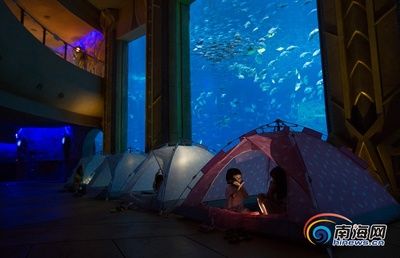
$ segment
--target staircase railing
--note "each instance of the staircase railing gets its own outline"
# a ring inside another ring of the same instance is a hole
[[[39,22],[30,14],[22,7],[14,1],[7,1],[8,6],[12,12],[23,26],[37,39],[44,45],[50,49],[57,55],[67,61],[91,73],[104,78],[104,62],[92,55],[88,54],[85,50],[78,46],[73,46],[61,38],[56,34],[52,32]]]

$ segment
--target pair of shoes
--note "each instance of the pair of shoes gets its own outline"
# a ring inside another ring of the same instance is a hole
[[[240,239],[237,231],[233,229],[230,229],[225,232],[224,240],[225,239],[231,244],[236,244],[240,243]]]
[[[252,239],[252,237],[248,234],[249,233],[243,230],[239,230],[238,232],[238,236],[241,242],[242,241],[248,241]]]
[[[110,209],[110,212],[113,213],[121,212],[126,211],[126,208],[122,206],[118,206],[115,208]]]
[[[211,232],[211,231],[215,230],[215,227],[212,226],[207,224],[203,224],[199,227],[198,231],[205,233]]]

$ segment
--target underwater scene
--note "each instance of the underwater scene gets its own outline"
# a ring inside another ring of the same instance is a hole
[[[278,119],[308,127],[327,135],[324,93],[324,87],[321,64],[319,35],[316,0],[291,0],[287,1],[249,0],[196,0],[190,6],[190,39],[191,97],[193,141],[218,151],[230,141],[249,131]]]
[[[144,151],[145,147],[145,94],[146,82],[145,78],[146,64],[146,40],[145,35],[132,41],[128,44],[128,104],[127,110],[127,148],[131,151]]]

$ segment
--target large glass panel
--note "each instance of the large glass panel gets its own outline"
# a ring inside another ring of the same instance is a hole
[[[218,150],[231,140],[257,127],[273,121],[278,118],[312,128],[326,134],[326,122],[323,83],[321,65],[316,0],[271,1],[263,0],[197,0],[191,5],[190,18],[190,42],[193,140],[212,148]]]
[[[144,151],[145,141],[145,87],[146,83],[145,76],[146,60],[145,47],[146,43],[145,36],[143,36],[129,43],[128,48],[128,115],[127,142],[128,149],[135,150]]]

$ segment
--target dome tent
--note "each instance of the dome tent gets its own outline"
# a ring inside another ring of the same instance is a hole
[[[151,151],[126,184],[123,189],[126,199],[135,205],[147,209],[170,211],[180,205],[187,195],[194,184],[200,178],[195,176],[198,172],[213,156],[209,151],[202,147],[197,145],[186,146],[182,145],[176,145],[174,146],[165,146]],[[155,192],[153,188],[153,183],[157,173],[162,173],[163,179],[159,191]]]
[[[102,163],[83,181],[83,184],[87,185],[86,189],[87,191],[87,196],[94,197],[105,198],[108,185],[110,184],[112,177],[112,171],[114,171],[117,165],[119,160],[123,154],[117,154],[113,155],[108,155],[104,158]]]
[[[120,157],[118,162],[114,170],[111,170],[111,181],[108,187],[108,197],[115,198],[119,197],[122,193],[122,189],[124,185],[129,179],[129,178],[133,176],[136,169],[145,159],[145,154],[141,153],[134,153],[126,152]]]
[[[101,187],[108,186],[111,180],[112,176],[112,172],[115,168],[117,166],[118,162],[122,155],[123,154],[117,154],[113,155],[107,155],[103,160],[103,161],[83,183],[89,185],[87,186],[96,187]]]
[[[145,155],[142,153],[132,153],[126,152],[117,154],[106,156],[102,163],[93,173],[88,179],[85,183],[88,185],[88,190],[89,196],[95,196],[99,198],[114,198],[120,195],[122,186],[129,176],[134,172],[137,167],[144,159]]]
[[[347,217],[358,223],[386,223],[400,215],[400,209],[398,203],[369,175],[364,162],[344,149],[339,149],[320,139],[321,134],[305,127],[301,132],[290,131],[288,127],[281,127],[282,131],[268,132],[255,130],[241,137],[238,143],[226,151],[222,150],[205,166],[201,170],[202,177],[193,188],[180,208],[179,213],[193,219],[212,221],[215,226],[223,228],[240,227],[252,231],[294,238],[302,239],[302,228],[306,220],[318,213],[336,213]],[[224,195],[226,186],[225,174],[229,168],[236,167],[242,170],[245,186],[250,195],[267,192],[267,186],[269,179],[269,171],[278,164],[286,171],[287,183],[286,212],[277,214],[261,215],[257,216],[230,211],[222,208],[225,197]]]
[[[79,167],[82,167],[83,171],[83,175],[82,182],[89,182],[95,171],[103,162],[106,156],[102,155],[93,155],[93,156],[82,158],[79,161],[77,165],[74,169],[71,175],[68,179],[65,185],[67,187],[69,187],[73,185],[74,179]]]

